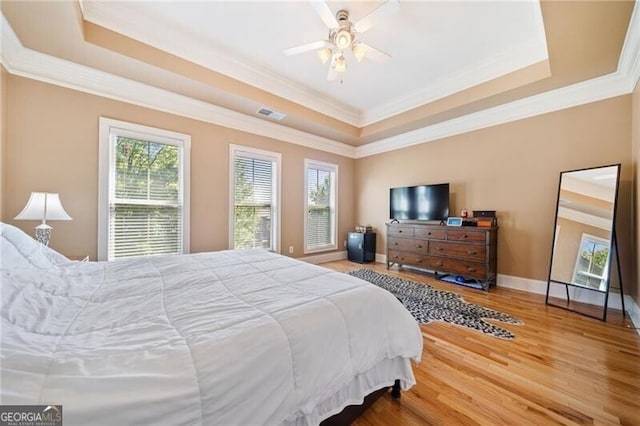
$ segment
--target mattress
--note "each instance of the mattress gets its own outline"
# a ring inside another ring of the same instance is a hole
[[[63,404],[64,424],[187,424],[191,425],[268,424],[316,424],[350,404],[359,403],[365,395],[400,378],[403,390],[415,384],[410,362],[420,362],[423,344],[419,327],[405,308],[388,292],[357,278],[259,249],[139,258],[108,262],[74,262],[40,244],[13,226],[1,224],[0,254],[1,304],[1,373],[0,404]]]

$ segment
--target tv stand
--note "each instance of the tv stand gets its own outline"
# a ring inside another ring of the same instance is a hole
[[[497,227],[482,227],[462,226],[458,227],[415,223],[388,223],[387,228],[387,270],[393,263],[401,267],[406,266],[437,273],[458,275],[477,280],[485,291],[496,283],[497,265]]]

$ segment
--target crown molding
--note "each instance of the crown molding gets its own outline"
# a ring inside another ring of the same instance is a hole
[[[546,39],[541,10],[538,1],[527,2],[531,10],[535,36],[525,44],[468,67],[443,81],[431,82],[429,86],[365,110],[357,109],[280,75],[246,57],[241,58],[225,49],[210,44],[204,45],[195,36],[164,22],[162,32],[156,31],[159,21],[146,13],[131,13],[131,4],[127,4],[127,9],[122,9],[118,3],[109,3],[107,8],[104,3],[78,0],[84,19],[95,24],[127,36],[250,85],[354,126],[363,127],[404,112],[535,63],[548,59]],[[191,46],[186,53],[183,46]]]
[[[238,60],[238,55],[211,44],[204,44],[193,35],[171,25],[163,24],[163,31],[157,31],[158,21],[145,13],[131,14],[130,9],[124,10],[118,2],[109,2],[107,11],[105,3],[79,0],[81,11],[84,19],[92,23],[119,33],[194,63],[228,76],[232,78],[341,121],[359,127],[361,114],[359,110],[337,101],[320,92],[311,89],[282,76],[244,57]],[[118,24],[117,28],[109,24],[115,19]],[[190,46],[188,51],[184,50],[183,46]],[[132,7],[129,2],[127,8]]]
[[[542,61],[548,60],[548,51],[542,14],[539,2],[535,1],[526,3],[530,6],[535,28],[535,36],[522,45],[509,49],[482,61],[471,65],[439,81],[431,82],[428,87],[416,90],[410,93],[393,99],[381,105],[370,108],[362,112],[359,127],[364,127],[454,94],[477,85],[490,81]]]
[[[374,142],[355,148],[349,145],[253,117],[147,85],[116,76],[25,48],[20,42],[3,14],[0,23],[2,39],[0,46],[0,61],[10,73],[64,87],[185,117],[190,118],[352,158],[361,158],[407,147],[467,132],[631,93],[634,89],[640,77],[640,14],[637,0],[620,58],[617,72],[506,104]]]
[[[640,79],[640,0],[636,0],[620,57],[617,72],[536,95],[416,130],[370,143],[356,148],[356,158],[361,158],[403,148],[489,127],[606,99],[631,93]]]
[[[363,111],[360,127],[366,126],[438,100],[478,85],[495,79],[518,70],[548,59],[545,43],[545,51],[534,58],[529,53],[535,46],[525,47],[520,47],[502,53],[482,62],[469,67],[439,82],[431,84],[427,87],[415,91],[407,95],[395,98],[384,104]]]
[[[629,76],[630,92],[633,91],[640,80],[640,0],[635,0],[635,4],[630,21],[622,51],[618,65],[618,72]]]
[[[356,148],[356,158],[361,158],[432,141],[472,131],[490,127],[577,106],[610,98],[630,93],[628,77],[616,72],[608,75],[522,99],[416,130],[370,143]]]
[[[571,209],[566,207],[560,206],[558,209],[558,217],[560,217],[577,222],[602,229],[607,231],[611,231],[612,227],[612,219],[603,218],[579,211]]]
[[[2,43],[0,47],[0,61],[10,73],[24,77],[116,100],[234,129],[348,157],[354,157],[354,147],[343,143],[247,115],[178,94],[124,78],[25,48],[21,43],[3,14],[1,25]]]

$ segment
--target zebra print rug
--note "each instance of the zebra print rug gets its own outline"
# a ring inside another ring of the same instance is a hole
[[[443,321],[473,329],[503,339],[513,339],[515,335],[508,331],[485,321],[485,319],[494,319],[510,324],[523,325],[522,321],[510,315],[464,301],[460,295],[448,291],[438,290],[427,284],[415,282],[378,273],[370,269],[365,268],[348,272],[348,274],[372,283],[394,294],[404,305],[419,323],[428,323],[435,320]]]

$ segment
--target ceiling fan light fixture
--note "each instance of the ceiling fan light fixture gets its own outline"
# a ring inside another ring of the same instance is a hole
[[[363,60],[366,54],[367,49],[366,48],[362,43],[355,43],[352,48],[353,53],[356,59],[359,63]]]
[[[398,8],[398,0],[381,0],[382,4],[370,13],[354,23],[349,18],[349,11],[345,9],[338,10],[334,17],[328,5],[328,0],[308,0],[329,30],[327,38],[284,50],[284,54],[290,56],[311,51],[315,51],[323,65],[329,63],[328,69],[327,80],[332,81],[339,79],[343,81],[339,73],[346,74],[347,68],[345,56],[345,51],[350,50],[358,62],[362,62],[365,57],[375,62],[386,63],[392,56],[360,41],[360,34],[368,30],[378,21],[387,16]]]
[[[346,29],[340,29],[335,36],[335,42],[336,46],[340,49],[346,49],[351,45],[353,38],[353,37],[350,31]]]
[[[337,57],[333,65],[334,68],[336,72],[342,73],[346,72],[347,67],[346,66],[346,62],[344,56],[340,55],[341,56]]]
[[[322,49],[317,52],[318,56],[322,63],[322,64],[326,64],[329,59],[331,58],[332,52],[330,48],[325,48],[323,49]]]

